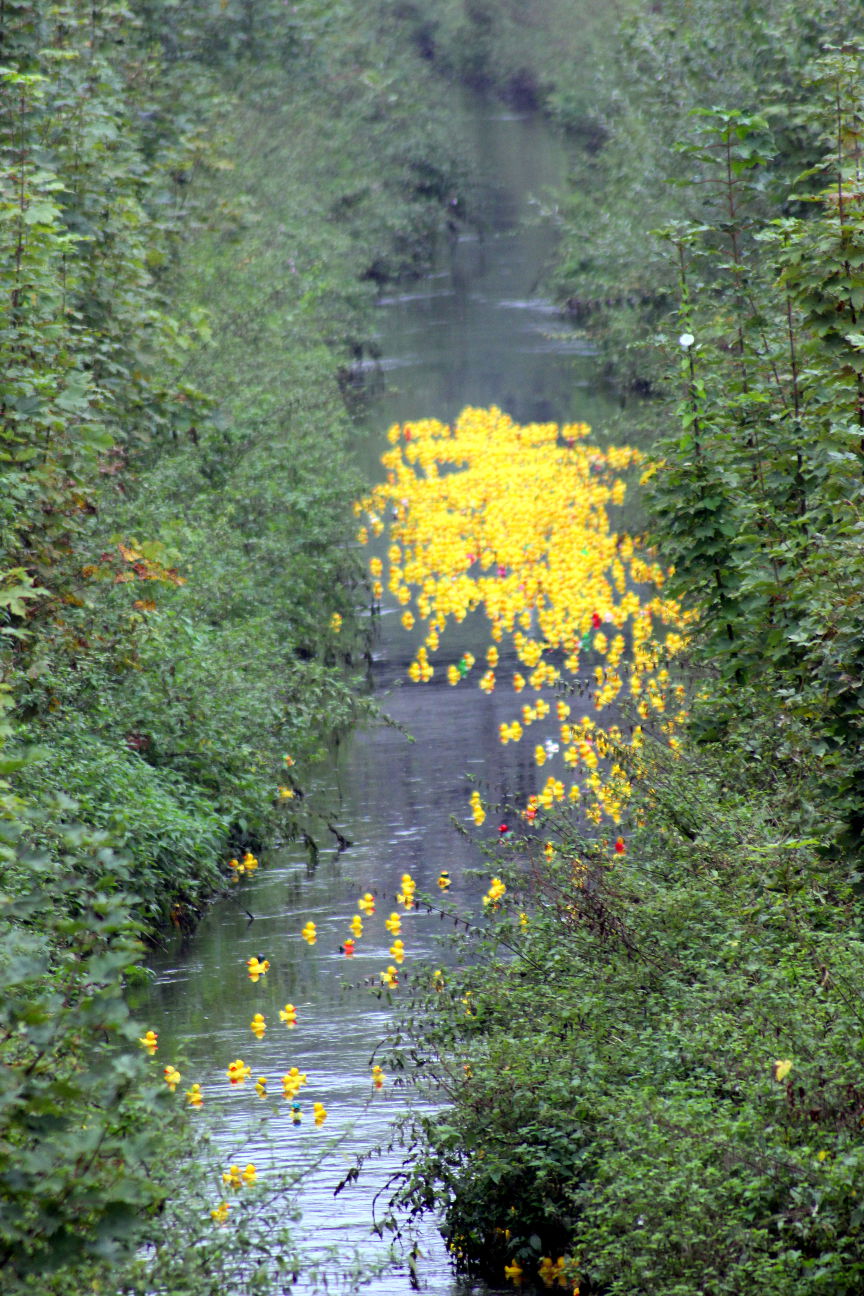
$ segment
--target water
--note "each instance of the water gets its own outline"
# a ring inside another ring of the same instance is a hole
[[[541,296],[541,280],[554,246],[554,230],[540,213],[567,171],[564,144],[539,119],[498,112],[470,97],[465,102],[465,119],[477,163],[485,228],[483,234],[465,234],[443,249],[437,267],[424,282],[383,298],[379,341],[383,354],[383,375],[388,388],[378,400],[378,425],[424,416],[452,421],[465,405],[497,405],[519,421],[588,421],[601,432],[618,408],[610,388],[602,384],[591,348],[562,322],[553,305]],[[379,432],[367,464],[370,476],[378,476]]]
[[[382,1257],[385,1249],[369,1235],[375,1195],[400,1164],[393,1152],[365,1170],[357,1184],[334,1199],[333,1189],[362,1149],[387,1141],[391,1119],[403,1112],[408,1095],[389,1078],[381,1093],[373,1089],[369,1070],[391,1028],[391,1007],[366,986],[392,961],[384,925],[403,872],[411,872],[421,892],[434,894],[441,868],[453,876],[450,898],[466,913],[476,913],[486,881],[469,873],[483,863],[474,840],[456,832],[450,817],[469,825],[468,800],[473,777],[494,800],[524,802],[537,783],[529,744],[499,746],[498,724],[515,716],[513,697],[446,685],[443,667],[468,645],[480,651],[489,639],[480,620],[467,620],[457,640],[444,640],[433,683],[415,687],[404,676],[414,645],[385,603],[372,673],[382,708],[395,724],[359,732],[324,776],[339,806],[338,823],[353,845],[342,854],[324,852],[313,874],[301,848],[279,851],[240,893],[239,901],[220,904],[206,917],[188,950],[154,959],[155,980],[141,1011],[160,1034],[160,1054],[167,1062],[181,1047],[185,1055],[183,1088],[194,1079],[226,1105],[225,1162],[254,1160],[264,1180],[272,1160],[304,1171],[299,1232],[308,1246]],[[567,332],[537,289],[554,234],[538,219],[538,200],[562,178],[566,161],[562,145],[540,122],[467,101],[464,115],[485,192],[485,234],[465,234],[442,247],[437,265],[423,282],[382,298],[380,306],[378,393],[358,450],[371,482],[376,479],[388,424],[421,416],[452,420],[465,405],[497,404],[519,420],[586,420],[601,430],[614,411],[613,395],[600,384],[589,348]],[[278,1106],[279,1078],[294,1064],[309,1075],[302,1125],[293,1126],[282,1103],[266,1138],[247,1134],[249,1117]],[[455,1296],[473,1289],[454,1281],[440,1237],[431,1221],[423,1236],[418,1280],[428,1296]],[[408,975],[420,960],[434,966],[447,957],[438,944],[443,923],[435,916],[412,911],[401,919]],[[360,895],[369,889],[378,906],[351,961],[339,952]],[[273,1101],[259,1103],[250,1083],[230,1092],[224,1069],[238,1055],[269,1080]],[[410,1290],[408,1270],[401,1266],[374,1280],[367,1289],[378,1296],[400,1296]],[[244,962],[252,955],[269,958],[272,970],[257,986],[249,983]],[[298,1027],[290,1032],[278,1021],[278,1009],[288,1000],[298,1008]],[[269,1028],[260,1042],[248,1030],[253,1012],[263,1012]],[[312,1101],[324,1101],[329,1114],[323,1130],[311,1125]],[[310,918],[319,932],[314,949],[304,944],[299,931]],[[316,1168],[317,1153],[335,1137],[342,1141]]]

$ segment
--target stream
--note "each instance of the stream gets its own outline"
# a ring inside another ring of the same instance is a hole
[[[339,827],[352,844],[344,853],[324,849],[313,873],[301,845],[269,854],[263,867],[240,888],[239,900],[214,906],[183,953],[169,951],[150,960],[153,977],[137,1011],[160,1034],[160,1059],[183,1057],[183,1087],[197,1080],[225,1112],[217,1139],[228,1161],[255,1162],[262,1182],[272,1162],[302,1168],[297,1235],[306,1249],[384,1259],[387,1245],[370,1234],[374,1196],[400,1162],[395,1152],[370,1165],[357,1183],[334,1199],[333,1188],[362,1149],[386,1140],[389,1123],[403,1111],[408,1095],[389,1077],[380,1093],[371,1086],[370,1068],[391,1027],[390,1004],[359,985],[392,962],[384,919],[393,908],[402,872],[411,872],[419,891],[433,894],[442,868],[453,876],[450,898],[462,911],[476,913],[487,879],[467,874],[482,864],[476,845],[454,829],[450,816],[470,825],[468,798],[474,777],[492,801],[524,800],[536,787],[537,771],[529,744],[498,745],[498,725],[514,717],[513,695],[485,694],[475,687],[449,688],[445,667],[467,646],[481,652],[489,638],[482,623],[468,619],[455,636],[444,636],[432,683],[413,686],[404,675],[416,641],[401,628],[394,604],[384,601],[371,674],[379,703],[395,724],[357,732],[324,775],[340,801]],[[586,420],[601,434],[616,408],[614,393],[600,383],[589,347],[567,334],[554,309],[538,295],[538,283],[554,242],[554,231],[539,216],[538,199],[562,179],[566,150],[543,122],[466,97],[463,122],[484,192],[485,232],[446,240],[428,277],[380,300],[376,378],[380,390],[358,434],[360,463],[369,481],[378,480],[386,430],[392,422],[429,416],[451,422],[465,405],[497,404],[519,421]],[[479,1289],[453,1279],[442,1241],[430,1219],[420,1242],[419,1288],[432,1296],[461,1296]],[[435,966],[442,960],[439,917],[415,911],[401,915],[408,973],[417,959]],[[359,895],[373,891],[378,905],[350,962],[340,953]],[[301,1125],[293,1125],[278,1080],[293,1064],[308,1074]],[[363,1288],[376,1296],[399,1296],[410,1291],[408,1268],[396,1266]],[[239,1056],[252,1066],[252,1080],[232,1091],[225,1077],[226,1065]],[[252,955],[270,960],[269,974],[252,986],[245,964]],[[298,1026],[289,1033],[277,1017],[286,1000],[297,1006]],[[256,1105],[253,1081],[267,1074],[273,1101]],[[248,1029],[253,1012],[263,1012],[269,1027],[260,1041]],[[329,1114],[323,1129],[314,1128],[312,1101],[323,1101]],[[248,1126],[266,1108],[273,1111],[267,1135]],[[310,948],[299,935],[309,919],[317,925],[317,943]],[[319,1165],[317,1153],[337,1142]]]

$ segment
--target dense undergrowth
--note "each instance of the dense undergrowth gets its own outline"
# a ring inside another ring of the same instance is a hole
[[[447,1114],[415,1119],[403,1132],[411,1151],[395,1202],[403,1213],[443,1208],[446,1236],[457,1267],[500,1284],[506,1269],[533,1288],[562,1260],[563,1287],[583,1293],[809,1292],[852,1293],[861,1288],[862,1093],[860,1083],[861,943],[855,897],[814,854],[810,840],[793,838],[776,819],[770,798],[732,795],[728,781],[748,776],[733,760],[686,755],[671,769],[654,770],[657,794],[647,828],[627,836],[627,852],[611,867],[608,849],[579,833],[571,816],[547,816],[535,841],[519,841],[493,865],[509,887],[497,919],[466,939],[465,970],[408,1016],[402,1062],[449,1104]]]
[[[0,1268],[3,1291],[265,1291],[297,1268],[288,1236],[290,1177],[227,1230],[209,1217],[210,1159],[145,1063],[123,989],[140,971],[144,938],[193,927],[206,901],[233,881],[229,856],[295,835],[315,846],[339,839],[333,809],[315,786],[314,763],[365,710],[359,679],[368,641],[366,580],[353,545],[352,369],[370,342],[370,307],[381,284],[424,265],[438,231],[463,205],[464,176],[451,130],[418,59],[400,51],[376,12],[342,4],[78,3],[0,5],[3,123],[0,469],[0,619],[2,948],[0,952]]]
[[[393,1219],[441,1207],[456,1268],[500,1282],[601,1294],[855,1293],[862,1285],[861,885],[864,817],[861,574],[864,278],[861,143],[864,132],[864,61],[846,5],[629,5],[615,34],[598,37],[583,12],[558,13],[555,43],[544,40],[540,6],[441,3],[409,11],[428,59],[551,112],[579,142],[571,183],[557,206],[563,231],[556,290],[576,321],[601,343],[624,383],[653,397],[633,419],[657,437],[645,483],[652,543],[674,572],[666,588],[698,617],[679,676],[691,696],[686,738],[675,753],[647,730],[629,808],[606,827],[621,834],[619,852],[573,807],[526,817],[522,807],[502,807],[502,821],[524,825],[488,853],[507,890],[481,932],[472,918],[460,974],[407,1010],[400,1063],[448,1105],[446,1114],[407,1122],[405,1177],[395,1186]],[[588,80],[562,54],[579,43],[581,19],[595,51]]]

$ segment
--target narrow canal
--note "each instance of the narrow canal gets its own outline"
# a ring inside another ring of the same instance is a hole
[[[300,1182],[298,1236],[309,1250],[383,1259],[387,1247],[369,1235],[375,1194],[400,1162],[395,1152],[370,1165],[357,1184],[334,1200],[333,1189],[360,1151],[386,1141],[389,1124],[404,1108],[408,1095],[389,1076],[381,1092],[372,1088],[370,1067],[391,1029],[391,1007],[359,985],[392,962],[385,923],[404,872],[412,873],[419,891],[432,894],[442,868],[454,878],[450,898],[466,911],[475,911],[486,882],[467,874],[482,863],[474,842],[456,832],[450,817],[468,824],[471,778],[477,779],[493,800],[524,800],[535,788],[537,772],[527,745],[498,745],[498,725],[512,718],[513,698],[446,685],[446,665],[474,640],[482,648],[488,639],[481,625],[464,624],[459,642],[444,640],[434,681],[415,687],[404,676],[414,645],[386,602],[374,654],[373,681],[380,705],[393,722],[357,733],[331,768],[316,776],[329,782],[340,805],[339,825],[352,846],[341,854],[324,851],[313,873],[301,847],[280,851],[242,889],[242,905],[225,901],[210,912],[187,951],[153,959],[154,980],[140,1011],[160,1033],[160,1056],[185,1055],[184,1077],[218,1096],[226,1117],[218,1139],[228,1161],[255,1162],[262,1180],[273,1163],[296,1167]],[[484,195],[485,232],[453,238],[426,279],[380,303],[380,392],[360,438],[362,465],[370,482],[377,479],[389,424],[426,416],[451,421],[465,405],[498,405],[519,420],[585,420],[601,431],[613,412],[613,396],[599,381],[591,353],[565,330],[537,288],[555,236],[536,202],[563,178],[565,149],[542,122],[469,100],[463,116]],[[420,1245],[419,1286],[431,1296],[454,1296],[472,1289],[454,1282],[440,1238],[431,1220]],[[440,963],[440,920],[415,911],[401,916],[406,972],[416,960]],[[308,1076],[302,1125],[293,1125],[284,1102],[264,1131],[249,1124],[279,1106],[280,1077],[294,1064]],[[240,1056],[269,1081],[273,1100],[257,1105],[251,1082],[232,1092],[224,1076],[228,1062]],[[373,891],[377,906],[350,962],[340,951],[362,892]],[[392,1267],[366,1289],[381,1296],[409,1292],[409,1273]],[[254,986],[244,963],[252,955],[270,960],[270,974]],[[289,1033],[277,1017],[287,1000],[297,1007],[298,1026]],[[255,1040],[248,1025],[257,1011],[269,1022],[265,1037]],[[312,1101],[323,1102],[329,1114],[324,1128],[314,1128]],[[309,948],[299,933],[309,919],[317,925],[317,944]]]

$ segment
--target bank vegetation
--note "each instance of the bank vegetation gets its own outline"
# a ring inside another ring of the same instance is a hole
[[[589,13],[556,7],[553,41],[540,4],[442,3],[413,10],[416,38],[432,61],[518,103],[532,102],[574,140],[572,180],[556,205],[563,239],[552,285],[573,323],[596,341],[622,386],[622,423],[649,444],[647,542],[673,573],[665,588],[697,616],[686,657],[670,667],[690,697],[683,742],[671,751],[659,716],[623,715],[646,730],[629,809],[598,830],[575,809],[550,809],[488,847],[491,868],[508,889],[481,936],[472,921],[461,973],[409,1009],[395,1060],[446,1103],[446,1112],[407,1123],[405,1174],[394,1186],[392,1226],[436,1206],[458,1269],[494,1282],[620,1296],[790,1293],[852,1296],[863,1285],[864,1091],[861,1086],[864,667],[861,551],[864,453],[864,214],[861,185],[864,63],[847,5],[778,3],[622,5],[617,28],[598,31]],[[517,824],[521,806],[500,817]]]
[[[0,410],[0,979],[0,1284],[5,1292],[268,1290],[301,1267],[289,1237],[291,1176],[229,1230],[209,1218],[214,1171],[205,1146],[140,1047],[144,1026],[131,1020],[125,990],[141,973],[146,943],[192,931],[208,901],[237,885],[229,861],[298,838],[313,852],[340,840],[335,808],[316,784],[314,768],[365,711],[363,673],[369,638],[365,573],[356,558],[350,502],[360,489],[353,457],[360,363],[372,349],[371,308],[381,285],[425,266],[438,232],[463,201],[465,175],[449,122],[421,59],[400,47],[378,10],[343,4],[105,2],[4,0],[0,8],[3,183],[0,324],[3,382]]]

